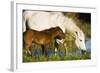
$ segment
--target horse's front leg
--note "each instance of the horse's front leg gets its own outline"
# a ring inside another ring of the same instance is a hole
[[[64,42],[65,52],[66,57],[68,54],[68,50],[66,42],[65,44]]]
[[[58,50],[59,49],[55,47],[55,57],[57,54]]]

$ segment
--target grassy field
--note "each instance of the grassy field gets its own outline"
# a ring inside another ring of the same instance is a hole
[[[70,44],[70,48],[66,48],[68,49],[67,52],[68,52],[66,56],[66,53],[65,48],[61,43],[59,47],[60,48],[59,51],[55,57],[54,50],[54,48],[51,43],[49,46],[50,46],[48,50],[48,56],[46,56],[42,55],[42,52],[41,47],[35,44],[35,46],[34,44],[31,48],[31,51],[32,55],[31,56],[26,54],[23,54],[23,61],[24,63],[29,62],[37,62],[50,61],[59,61],[72,60],[84,60],[91,59],[91,54],[92,53],[88,52],[85,54],[80,54],[78,49],[75,49],[73,45],[71,46]]]
[[[37,56],[30,56],[24,55],[23,58],[23,62],[37,62],[50,61],[63,61],[67,60],[65,61],[70,60],[85,60],[92,59],[90,57],[90,53],[87,53],[83,55],[78,54],[80,55],[70,55],[64,56],[66,55],[62,56],[56,55],[56,56],[53,54],[47,57],[43,55]]]
[[[49,46],[48,46],[50,51],[49,51],[49,55],[47,56],[42,55],[41,51],[41,47],[40,46],[35,44],[36,45],[33,44],[32,48],[31,46],[32,52],[32,56],[31,56],[24,54],[23,55],[23,62],[26,62],[24,63],[29,62],[35,62],[50,61],[57,61],[72,60],[84,60],[91,59],[91,52],[87,52],[86,54],[82,54],[76,53],[75,55],[75,51],[77,51],[78,50],[76,46],[74,41],[75,39],[69,35],[71,35],[71,34],[66,32],[67,36],[66,34],[65,42],[63,42],[67,44],[67,49],[68,53],[69,54],[65,55],[65,50],[66,48],[62,45],[64,44],[60,44],[59,49],[60,47],[59,51],[60,51],[55,57],[53,50],[54,52],[54,47],[53,43],[49,44]],[[91,22],[90,24],[91,21],[88,21],[88,22],[84,20],[80,19],[79,18],[79,14],[77,13],[65,13],[65,16],[69,16],[67,17],[74,19],[77,25],[84,33],[86,38],[90,38],[91,40],[91,24],[90,26]],[[39,51],[36,51],[37,50]],[[51,54],[50,52],[51,51]]]

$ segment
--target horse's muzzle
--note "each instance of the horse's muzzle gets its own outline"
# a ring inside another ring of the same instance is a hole
[[[81,50],[82,55],[83,54],[86,54],[88,52],[85,50]]]

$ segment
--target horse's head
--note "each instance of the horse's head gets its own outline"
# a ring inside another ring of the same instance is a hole
[[[68,31],[66,32],[72,33],[75,39],[75,43],[78,48],[84,51],[88,51],[86,50],[85,41],[85,36],[82,30],[77,26],[75,21],[73,19],[66,17],[64,19],[63,25],[59,25],[60,27],[63,31],[63,32]]]
[[[78,48],[82,50],[82,52],[85,51],[87,51],[85,44],[85,38],[84,33],[80,30],[78,31],[76,31],[74,32],[75,36],[75,43]]]

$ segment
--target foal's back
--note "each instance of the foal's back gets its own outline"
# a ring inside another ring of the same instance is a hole
[[[50,34],[52,38],[64,39],[62,38],[64,38],[64,34],[61,28],[59,27],[55,27],[48,29],[44,30],[44,32],[46,32]]]

